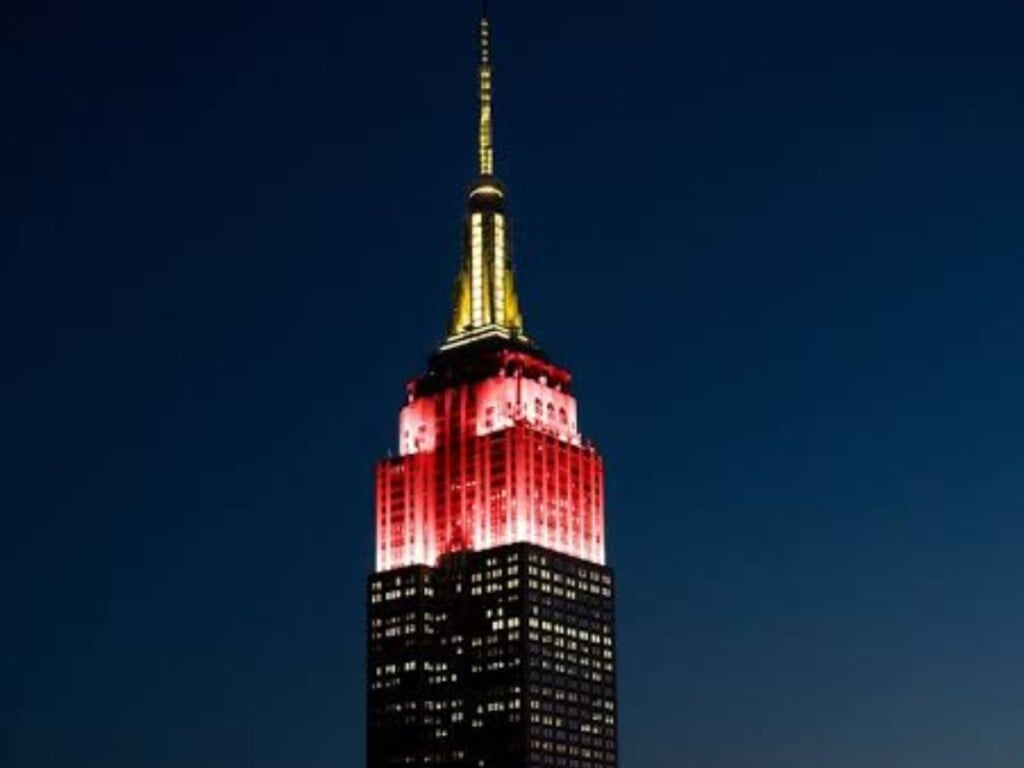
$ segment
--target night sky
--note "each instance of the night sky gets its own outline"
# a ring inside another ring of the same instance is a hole
[[[1024,3],[865,2],[493,2],[498,174],[507,183],[526,330],[575,375],[582,427],[606,455],[610,559],[618,581],[622,768],[1018,768],[1024,761],[1024,359]],[[408,2],[21,3],[2,11],[0,346],[3,352],[0,574],[0,763],[5,768],[338,768],[363,764],[363,589],[372,558],[372,463],[394,447],[403,388],[445,333],[466,186],[474,175],[476,2]]]

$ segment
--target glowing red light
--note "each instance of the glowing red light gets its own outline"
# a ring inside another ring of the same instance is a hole
[[[459,549],[483,549],[515,542],[530,542],[597,563],[605,563],[604,528],[603,463],[595,448],[584,444],[578,431],[576,400],[563,389],[570,379],[566,372],[548,365],[550,375],[526,376],[521,371],[458,384],[421,396],[412,394],[399,419],[399,456],[379,461],[376,472],[377,532],[376,568],[380,571],[412,564],[434,564],[441,554]]]

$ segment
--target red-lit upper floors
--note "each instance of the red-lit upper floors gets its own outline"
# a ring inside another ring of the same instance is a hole
[[[378,462],[376,483],[377,571],[415,564],[433,565],[443,553],[460,549],[484,549],[516,542],[529,542],[600,564],[605,563],[603,466],[600,454],[583,440],[578,430],[576,400],[568,391],[569,374],[531,355],[505,352],[489,360],[497,366],[485,376],[451,377],[439,387],[435,379],[422,378],[411,385],[409,399],[400,416],[400,456]]]

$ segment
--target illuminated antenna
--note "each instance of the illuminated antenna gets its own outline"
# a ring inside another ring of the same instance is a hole
[[[480,176],[492,176],[494,163],[493,150],[492,106],[492,74],[490,58],[490,35],[487,2],[483,0],[479,31],[480,53],[479,78],[479,100],[480,104],[478,148]]]
[[[482,0],[479,24],[479,79],[478,176],[470,185],[467,214],[464,225],[463,250],[459,273],[456,281],[454,301],[447,339],[441,349],[445,350],[484,338],[498,337],[517,340],[525,345],[530,343],[523,331],[523,321],[515,288],[510,245],[510,230],[504,207],[504,190],[494,175],[492,95],[492,75],[488,3]]]

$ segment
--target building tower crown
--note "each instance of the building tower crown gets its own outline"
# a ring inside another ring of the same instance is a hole
[[[511,256],[509,223],[504,210],[504,188],[494,175],[493,120],[492,98],[493,90],[490,44],[490,23],[485,4],[479,24],[479,50],[478,83],[479,111],[477,152],[478,156],[478,177],[470,187],[464,226],[462,258],[454,292],[454,303],[448,335],[442,350],[470,343],[479,339],[496,337],[525,342],[522,316],[515,287]]]
[[[577,402],[571,390],[572,374],[549,360],[525,334],[514,287],[504,189],[494,176],[490,26],[485,10],[480,20],[478,174],[468,192],[463,247],[449,334],[422,374],[406,384],[406,400],[399,414],[398,453],[377,463],[377,570],[388,571],[412,565],[433,566],[446,555],[526,543],[597,565],[605,564],[603,461],[595,446],[585,439],[579,427]]]

